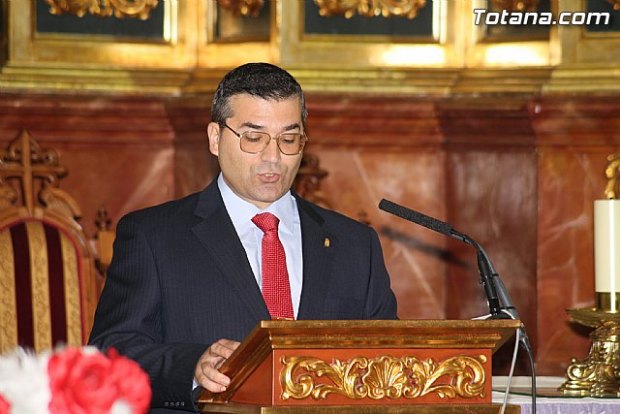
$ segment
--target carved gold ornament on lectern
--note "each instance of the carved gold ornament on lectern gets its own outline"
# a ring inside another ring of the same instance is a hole
[[[66,13],[82,17],[87,13],[102,17],[108,17],[113,15],[118,18],[130,17],[131,18],[138,18],[142,20],[148,19],[152,10],[158,6],[158,0],[44,0],[50,7],[49,13],[58,15]]]
[[[330,394],[339,394],[352,399],[415,399],[434,392],[440,398],[454,398],[458,396],[464,398],[485,397],[485,372],[483,364],[488,360],[484,355],[472,356],[454,356],[438,362],[431,358],[423,360],[412,356],[399,357],[379,356],[374,358],[358,357],[346,361],[334,360],[330,363],[319,358],[303,356],[297,357],[284,357],[280,380],[283,391],[282,400],[312,398],[316,400],[323,400]]]

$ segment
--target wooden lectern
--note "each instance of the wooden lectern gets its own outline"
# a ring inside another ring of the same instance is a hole
[[[204,390],[196,403],[202,412],[220,413],[490,413],[498,413],[499,405],[491,404],[491,356],[520,326],[519,320],[376,320],[372,321],[262,321],[252,332],[220,369],[232,379],[226,392],[215,394]],[[513,406],[505,412],[518,413],[520,408]]]

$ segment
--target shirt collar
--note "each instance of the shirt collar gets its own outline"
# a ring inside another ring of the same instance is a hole
[[[296,201],[290,190],[263,210],[241,198],[236,194],[232,190],[225,181],[221,172],[218,177],[217,182],[225,206],[238,234],[242,234],[246,229],[256,227],[250,220],[257,214],[265,212],[269,212],[277,216],[280,221],[279,230],[288,233],[293,233],[295,222],[298,221],[298,215]]]

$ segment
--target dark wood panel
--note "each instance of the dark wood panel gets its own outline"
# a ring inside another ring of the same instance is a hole
[[[10,94],[3,94],[0,100],[0,139],[7,140],[22,128],[27,128],[38,141],[43,142],[100,145],[115,144],[148,145],[152,146],[171,145],[174,135],[164,103],[160,100],[140,98],[118,98],[102,96],[26,96]]]
[[[585,146],[602,148],[620,145],[620,97],[598,96],[580,97],[553,97],[534,100],[529,105],[532,118],[532,125],[535,132],[538,145],[543,146]]]
[[[434,103],[424,99],[419,99],[396,97],[388,99],[380,96],[354,97],[344,95],[317,94],[307,96],[307,104],[309,115],[309,132],[311,144],[316,143],[327,146],[377,147],[384,148],[395,147],[399,148],[412,146],[435,145],[441,141],[441,133]]]

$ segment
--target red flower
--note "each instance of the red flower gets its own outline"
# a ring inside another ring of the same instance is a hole
[[[54,354],[50,359],[48,366],[48,373],[50,380],[50,388],[52,397],[49,408],[52,413],[82,414],[100,414],[108,413],[117,396],[116,388],[107,378],[111,363],[104,355],[97,353],[84,355],[79,349],[70,348],[60,353]]]
[[[112,367],[111,371],[118,390],[119,398],[124,400],[128,405],[132,407],[134,413],[145,413],[148,409],[150,405],[151,395],[150,381],[148,376],[135,361],[120,356],[114,349],[110,349],[107,354],[112,363]]]
[[[10,414],[10,403],[4,398],[2,394],[0,394],[0,414]]]
[[[52,396],[49,407],[51,414],[108,414],[114,403],[121,400],[129,406],[134,414],[144,414],[150,405],[151,391],[148,377],[136,362],[121,356],[114,350],[110,350],[107,356],[99,352],[84,352],[78,348],[69,348],[61,352],[55,353],[50,359],[48,365],[48,373],[50,381],[50,390]]]

